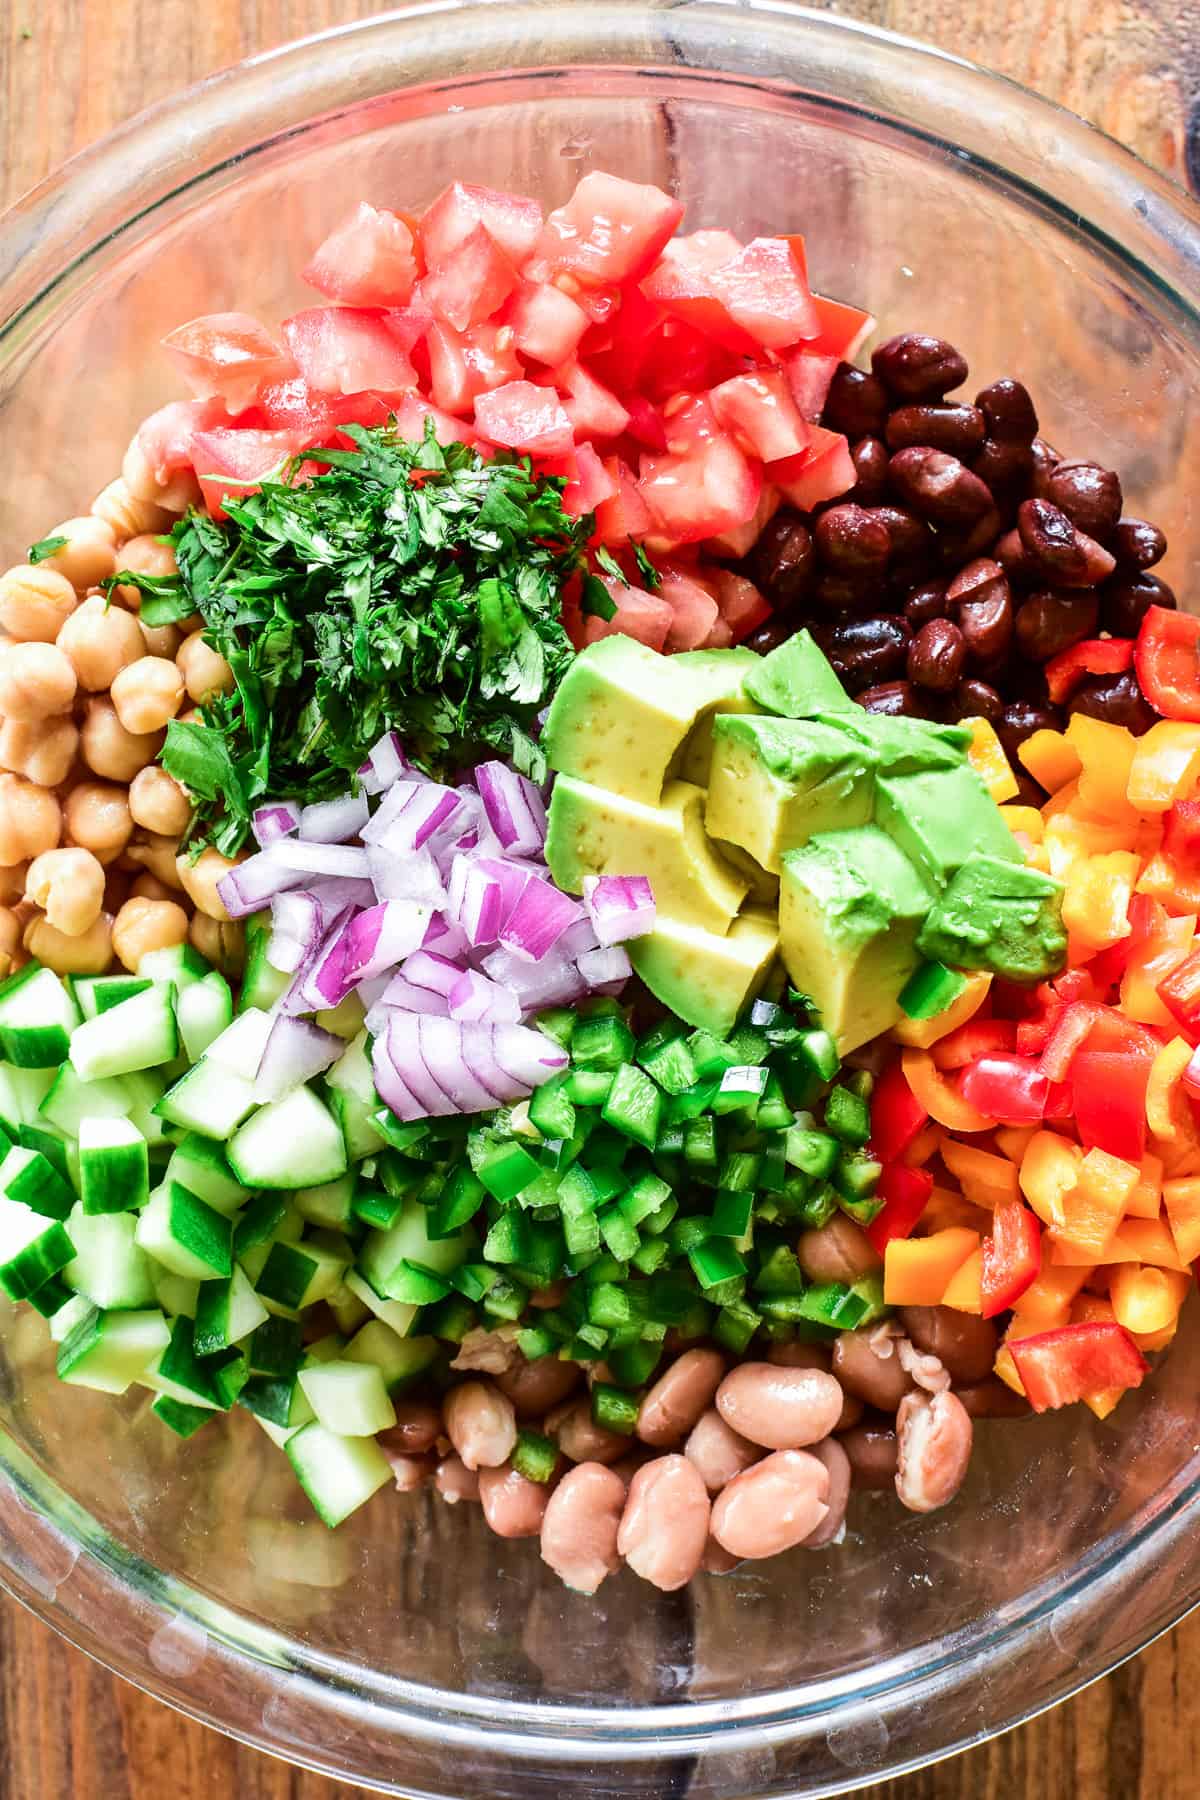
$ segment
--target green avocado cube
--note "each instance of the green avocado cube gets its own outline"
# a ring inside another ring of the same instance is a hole
[[[922,954],[961,968],[991,971],[1002,978],[1019,982],[1035,982],[1058,972],[1066,958],[1067,938],[1061,916],[1063,885],[1046,873],[1017,862],[976,854],[964,862],[932,909],[917,941]]]
[[[745,679],[745,690],[750,699],[767,712],[789,718],[807,718],[822,713],[856,713],[861,710],[845,691],[831,665],[807,629],[800,629],[765,656]]]
[[[869,748],[874,756],[879,776],[906,775],[937,768],[954,768],[964,764],[971,737],[969,729],[961,725],[943,724],[912,717],[871,714],[856,707],[852,712],[830,711],[819,714],[822,721],[847,733]]]
[[[965,763],[957,767],[882,777],[876,783],[875,821],[893,838],[896,844],[938,890],[973,853],[1020,864],[1022,855],[1002,816],[975,770]]]
[[[883,1031],[899,1018],[899,994],[917,964],[916,936],[934,900],[928,886],[888,834],[873,824],[817,835],[806,847],[788,852],[783,859],[780,902],[780,948],[793,985],[811,998],[824,1028],[833,1035],[842,1055]]]
[[[683,652],[670,658],[673,668],[680,668],[702,698],[694,723],[670,770],[672,774],[703,787],[708,786],[711,760],[713,720],[717,713],[753,713],[759,710],[747,689],[748,683],[763,661],[755,652],[739,647]]]
[[[659,913],[653,932],[627,944],[633,968],[652,993],[683,1021],[721,1035],[731,1029],[746,1006],[756,997],[774,963],[779,941],[776,918],[764,911],[748,907],[733,923],[727,935],[719,935]]]
[[[864,824],[873,816],[873,752],[840,730],[812,721],[753,716],[719,715],[714,722],[713,755],[705,822],[710,836],[733,843],[753,857],[763,868],[778,874],[783,856],[820,832]]]

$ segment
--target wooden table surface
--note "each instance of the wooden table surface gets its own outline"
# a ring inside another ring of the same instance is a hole
[[[0,205],[5,205],[63,159],[135,111],[227,63],[298,36],[380,11],[370,0],[0,0]],[[170,1712],[84,1658],[11,1602],[0,1599],[0,1800],[204,1800],[216,1793],[238,1800],[345,1800],[361,1791],[282,1766]],[[1200,8],[1195,0],[845,0],[833,9],[942,45],[1035,87],[1099,124],[1177,179],[1200,189]],[[1200,1621],[1198,1615],[1122,1670],[1028,1727],[930,1771],[868,1790],[879,1800],[1192,1800],[1200,1766]]]

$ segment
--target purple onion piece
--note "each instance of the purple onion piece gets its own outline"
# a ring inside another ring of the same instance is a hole
[[[586,952],[579,957],[576,965],[581,976],[593,991],[611,992],[615,988],[620,988],[633,975],[632,966],[627,954],[621,945],[617,944]]]
[[[405,755],[398,733],[390,731],[379,740],[369,753],[366,761],[357,772],[362,790],[371,796],[388,791],[402,777],[419,780],[424,779],[412,766]]]
[[[516,995],[477,971],[469,970],[461,974],[446,996],[450,1016],[465,1023],[480,1022],[489,1024],[520,1023],[521,1008]]]
[[[495,1104],[494,1096],[472,1074],[463,1057],[463,1026],[454,1020],[422,1015],[417,1022],[421,1057],[435,1082],[453,1103],[453,1111],[465,1114],[491,1110]]]
[[[568,1066],[569,1059],[566,1052],[546,1034],[521,1025],[496,1027],[494,1042],[495,1055],[502,1068],[530,1090],[540,1085]]]
[[[280,839],[264,855],[275,857],[284,870],[299,871],[301,878],[311,876],[346,877],[362,880],[370,880],[365,848],[356,846],[313,843],[300,839]]]
[[[584,904],[600,945],[608,946],[646,935],[653,930],[656,918],[656,907],[650,882],[645,876],[585,876],[583,883]]]
[[[276,1018],[270,1031],[255,1080],[255,1096],[263,1103],[274,1101],[328,1069],[345,1051],[345,1041],[305,1019],[282,1016]]]
[[[495,1104],[513,1103],[524,1097],[526,1091],[522,1084],[504,1071],[496,1060],[494,1049],[494,1030],[486,1024],[466,1025],[462,1035],[462,1053],[464,1061],[474,1077],[493,1098]]]
[[[305,805],[300,816],[300,837],[310,842],[333,844],[344,843],[359,835],[370,814],[366,794],[343,796],[332,800]]]
[[[489,823],[502,849],[517,855],[541,855],[546,835],[546,814],[541,795],[533,783],[501,762],[494,761],[479,765],[474,772],[475,780]]]
[[[382,995],[382,1004],[390,1009],[415,1013],[428,1013],[440,1016],[448,1016],[448,1003],[445,996],[433,990],[417,986],[407,981],[401,973],[392,977]]]
[[[441,954],[423,949],[419,949],[407,958],[401,966],[401,975],[415,986],[429,989],[445,997],[463,971],[456,963]]]
[[[297,831],[300,820],[300,807],[294,802],[277,802],[255,810],[251,822],[253,834],[260,848],[266,848],[272,842]]]
[[[462,1110],[456,1103],[452,1094],[437,1080],[424,1055],[420,1031],[424,1019],[421,1015],[395,1014],[389,1024],[387,1036],[388,1053],[397,1071],[420,1105],[424,1116],[449,1116]]]
[[[275,840],[271,846],[228,870],[217,884],[217,891],[231,918],[241,919],[261,910],[281,891],[305,886],[305,872],[285,865],[279,854],[286,839]]]
[[[532,880],[527,882],[518,901],[498,934],[499,942],[516,955],[533,962],[539,962],[556,944],[568,927],[584,916],[580,904],[547,882]]]
[[[428,1116],[420,1103],[404,1081],[389,1052],[387,1040],[384,1036],[376,1036],[372,1053],[372,1064],[376,1088],[382,1100],[398,1118],[406,1123]]]

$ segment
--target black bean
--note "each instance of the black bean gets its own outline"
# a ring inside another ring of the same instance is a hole
[[[810,605],[824,612],[850,612],[859,613],[878,609],[881,587],[877,576],[850,575],[824,569],[813,584],[809,600]]]
[[[1173,610],[1177,608],[1177,599],[1172,589],[1159,578],[1147,573],[1124,574],[1119,570],[1100,587],[1101,624],[1103,629],[1118,637],[1135,637],[1146,613],[1154,604]]]
[[[990,437],[1004,443],[1029,445],[1038,433],[1038,420],[1030,394],[1021,383],[1011,378],[1001,378],[977,393],[975,404],[983,412]]]
[[[1014,764],[1011,769],[1018,786],[1018,792],[1015,798],[1017,803],[1041,809],[1047,797],[1046,791],[1026,769]]]
[[[785,616],[775,615],[744,640],[744,646],[762,656],[777,648],[795,633],[796,621]]]
[[[1080,530],[1064,512],[1049,500],[1032,498],[1022,502],[1017,514],[1017,529],[1024,552],[1037,566],[1045,579],[1057,586],[1080,587],[1096,585],[1112,572],[1115,560],[1096,540]]]
[[[946,589],[951,615],[964,637],[967,667],[974,673],[988,675],[1006,659],[1012,640],[1013,606],[1009,585],[1002,569],[990,559],[978,559],[959,573]]]
[[[872,370],[899,401],[940,400],[948,391],[964,382],[968,373],[966,361],[956,349],[945,341],[913,332],[896,335],[876,348],[872,355]]]
[[[881,576],[892,548],[887,525],[872,512],[854,503],[836,505],[821,514],[814,523],[813,538],[817,553],[823,563],[837,574],[852,577]]]
[[[865,690],[858,695],[858,701],[868,712],[892,716],[918,716],[920,711],[913,688],[906,680],[897,680]]]
[[[918,586],[911,590],[903,604],[903,612],[914,631],[918,631],[931,620],[945,617],[947,612],[946,584],[943,580]]]
[[[859,440],[851,446],[851,455],[858,477],[855,487],[844,498],[865,506],[875,505],[885,498],[887,489],[887,470],[889,455],[886,445],[878,437],[868,436]]]
[[[1026,490],[1031,479],[1033,465],[1032,452],[1027,444],[988,437],[971,463],[972,471],[984,481],[995,495],[1013,496]]]
[[[1036,437],[1031,446],[1033,460],[1032,491],[1037,498],[1048,498],[1049,482],[1058,463],[1062,460],[1057,451],[1041,437]]]
[[[1069,714],[1080,713],[1125,727],[1136,736],[1143,735],[1160,717],[1144,698],[1134,671],[1129,670],[1120,674],[1092,677],[1080,684],[1069,698],[1067,708]]]
[[[1042,729],[1059,730],[1062,724],[1060,712],[1048,705],[1039,705],[1025,701],[1010,701],[1004,708],[996,729],[1010,762],[1016,763],[1018,747],[1035,732]]]
[[[909,565],[927,557],[933,545],[932,534],[923,519],[907,509],[890,505],[873,508],[874,517],[887,527],[892,563],[899,565]]]
[[[843,362],[835,370],[826,399],[821,419],[827,428],[843,434],[852,442],[867,436],[882,437],[889,405],[888,392],[876,376]]]
[[[827,653],[840,678],[852,694],[887,681],[903,673],[912,633],[906,621],[886,614],[839,622],[829,635]]]
[[[941,450],[968,461],[982,446],[985,435],[984,415],[977,407],[954,403],[932,404],[908,404],[892,411],[887,421],[886,442],[893,451],[913,446],[928,446]]]
[[[987,683],[974,678],[966,678],[960,681],[953,697],[953,708],[957,717],[982,717],[995,724],[1001,716],[1004,703],[999,693]]]
[[[1107,541],[1120,517],[1123,498],[1120,480],[1115,472],[1090,461],[1061,461],[1050,475],[1047,485],[1047,498],[1055,505],[1083,532],[1096,539]]]
[[[1046,662],[1094,633],[1097,627],[1099,604],[1097,595],[1092,591],[1063,592],[1046,589],[1034,591],[1017,609],[1014,624],[1016,644],[1020,653],[1032,662]]]
[[[889,477],[900,498],[917,513],[937,526],[951,528],[973,524],[992,508],[992,496],[987,486],[958,459],[935,449],[913,447],[898,451],[892,457],[889,467]]]
[[[961,629],[947,618],[932,620],[922,627],[908,647],[907,665],[908,678],[915,684],[940,693],[952,692],[958,685],[965,661],[966,647]]]
[[[1114,530],[1110,545],[1120,566],[1130,566],[1145,571],[1157,564],[1165,554],[1167,547],[1167,537],[1155,524],[1133,517],[1125,517],[1119,521]]]
[[[980,557],[959,570],[946,587],[946,599],[951,609],[965,601],[976,602],[993,599],[1002,596],[1007,599],[1010,593],[1008,580],[1003,568],[993,559]]]
[[[973,525],[942,530],[938,533],[936,546],[939,564],[944,568],[954,570],[990,551],[1001,533],[1002,519],[996,507],[990,507]]]
[[[749,561],[752,579],[777,606],[792,605],[801,599],[811,584],[815,563],[811,534],[797,512],[789,507],[782,507],[768,522],[752,552]]]

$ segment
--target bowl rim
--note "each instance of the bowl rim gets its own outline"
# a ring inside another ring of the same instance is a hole
[[[603,1742],[605,1756],[622,1763],[677,1761],[795,1740],[819,1713],[825,1732],[833,1703],[847,1728],[911,1701],[916,1690],[945,1678],[960,1687],[1002,1642],[1008,1655],[1044,1656],[1063,1634],[1061,1613],[1087,1596],[1089,1610],[1162,1560],[1200,1515],[1200,1464],[1145,1506],[1143,1523],[1114,1550],[1112,1533],[1063,1574],[1047,1577],[984,1628],[961,1628],[922,1664],[919,1650],[871,1667],[872,1679],[834,1677],[801,1704],[795,1687],[747,1699],[632,1708],[508,1702],[483,1694],[454,1694],[368,1673],[358,1694],[339,1684],[327,1662],[278,1633],[255,1631],[274,1651],[255,1665],[276,1682],[280,1661],[314,1713],[357,1719],[365,1708],[385,1709],[397,1741],[454,1742],[503,1763],[585,1762]],[[252,127],[267,88],[287,87],[313,56],[428,30],[433,22],[476,11],[480,35],[535,19],[545,31],[550,7],[544,0],[414,0],[385,14],[340,25],[247,58],[146,109],[64,163],[0,216],[0,292],[18,300],[0,323],[0,348],[85,279],[88,262],[170,201],[232,169],[236,140]],[[908,136],[929,138],[980,176],[1018,188],[1151,287],[1200,335],[1200,208],[1182,189],[1068,110],[953,54],[869,25],[771,0],[575,0],[569,10],[555,5],[555,39],[582,44],[591,32],[631,42],[637,21],[766,28],[810,41],[864,47],[892,66],[901,58],[961,89],[960,118],[980,92],[1003,94],[1084,172],[1083,190],[1101,167],[1110,192],[1098,191],[1095,219],[1072,203],[1067,173],[1051,186],[889,112],[879,115]],[[10,1494],[102,1584],[108,1605],[127,1605],[157,1634],[187,1620],[242,1682],[255,1652],[237,1637],[240,1615],[148,1566],[140,1592],[130,1586],[128,1556],[119,1569],[81,1524],[69,1540],[58,1520],[86,1514],[0,1431],[0,1518]],[[321,1748],[230,1724],[163,1671],[115,1649],[60,1582],[39,1579],[37,1557],[13,1553],[4,1534],[0,1582],[43,1620],[104,1664],[182,1711],[255,1746],[337,1777],[348,1769]],[[893,1763],[871,1765],[807,1793],[844,1792],[925,1764],[1022,1722],[1108,1672],[1200,1604],[1197,1592],[1166,1594],[1129,1637],[1108,1647],[1095,1668],[1070,1667],[1023,1709]],[[744,83],[790,104],[806,92],[798,83],[752,71],[676,66],[666,70],[674,82]],[[115,229],[96,235],[92,222],[98,195],[130,193],[139,201]],[[440,77],[438,91],[468,89],[482,78],[494,89],[499,74],[482,64],[479,72]],[[595,61],[556,58],[524,65],[535,78],[558,66],[589,72]],[[327,115],[315,114],[250,147],[251,158]],[[654,71],[614,59],[599,66],[641,78]],[[1134,251],[1114,227],[1122,217],[1140,246]],[[351,1778],[369,1786],[372,1775],[353,1769]],[[187,180],[172,180],[186,160]]]

